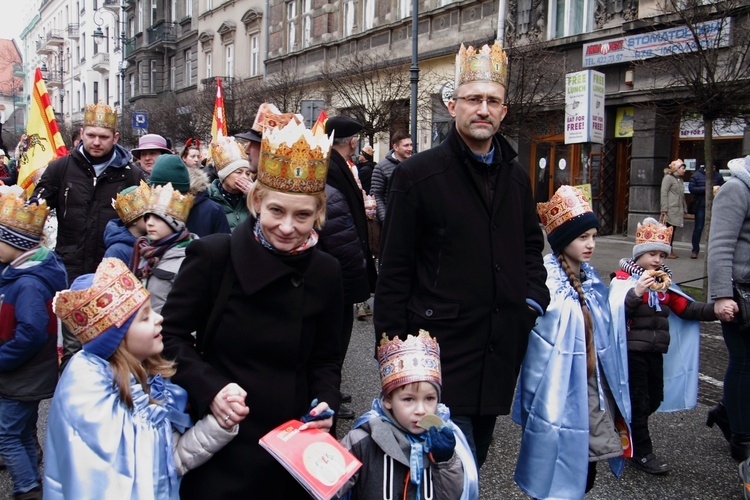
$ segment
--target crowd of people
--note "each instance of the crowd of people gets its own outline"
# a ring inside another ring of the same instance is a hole
[[[749,338],[750,228],[750,156],[729,163],[733,176],[717,193],[709,240],[711,303],[696,302],[680,290],[664,260],[673,257],[672,237],[684,214],[683,161],[671,162],[662,185],[661,220],[648,217],[637,227],[632,255],[623,258],[608,287],[591,264],[600,223],[582,191],[562,185],[548,202],[535,204],[530,179],[509,142],[497,131],[506,114],[507,57],[498,43],[478,48],[462,46],[456,58],[455,91],[447,106],[454,121],[444,143],[413,156],[412,138],[398,130],[390,137],[388,154],[378,163],[371,144],[360,148],[364,125],[348,116],[334,116],[307,129],[301,117],[262,104],[251,131],[214,138],[207,147],[190,137],[177,155],[163,136],[147,133],[130,152],[118,143],[117,112],[102,103],[87,106],[78,144],[48,165],[29,200],[18,187],[0,187],[0,455],[12,476],[14,498],[308,498],[308,494],[258,442],[263,435],[292,418],[304,421],[300,430],[317,429],[335,434],[337,420],[355,417],[340,382],[354,321],[373,317],[381,393],[340,442],[363,464],[335,496],[354,499],[405,498],[477,499],[479,474],[490,449],[497,416],[510,414],[523,430],[514,480],[532,498],[581,498],[594,486],[598,462],[606,460],[617,477],[628,459],[645,474],[668,474],[669,463],[652,441],[647,420],[655,412],[694,408],[697,399],[698,321],[721,320],[730,359],[722,403],[710,411],[707,424],[721,428],[749,495],[750,477]],[[39,401],[51,397],[42,479],[36,439]],[[44,224],[53,209],[59,226],[54,251],[44,245]],[[553,252],[543,257],[545,236]],[[58,361],[58,323],[63,351]],[[706,193],[696,179],[695,194]]]

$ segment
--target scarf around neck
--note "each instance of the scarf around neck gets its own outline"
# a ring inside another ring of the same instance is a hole
[[[624,258],[620,260],[620,269],[635,277],[636,281],[643,273],[645,269],[635,263],[634,259],[630,258]],[[648,289],[648,305],[657,311],[661,311],[661,308],[659,304],[660,298],[666,296],[666,292],[659,292]],[[667,273],[670,278],[672,278],[672,272],[666,265],[662,264],[661,266],[661,270]]]
[[[133,253],[131,258],[130,269],[137,277],[143,280],[147,280],[151,275],[159,260],[165,253],[170,248],[180,243],[191,240],[191,234],[186,228],[179,232],[175,233],[169,236],[153,242],[150,241],[147,236],[142,236],[137,239],[134,245]],[[143,264],[140,259],[143,259]]]

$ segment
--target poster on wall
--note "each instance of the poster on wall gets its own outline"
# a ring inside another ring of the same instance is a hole
[[[577,72],[566,74],[565,139],[565,144],[571,144],[591,142],[602,144],[604,140],[605,74],[592,70],[585,70]]]
[[[635,108],[633,107],[621,107],[617,109],[615,123],[615,138],[622,138],[633,137]]]

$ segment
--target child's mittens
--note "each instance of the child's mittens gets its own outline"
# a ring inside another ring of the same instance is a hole
[[[428,448],[434,462],[444,462],[449,460],[453,455],[456,444],[455,436],[452,429],[448,426],[442,426],[439,428],[433,427],[428,430],[428,434],[426,440]]]
[[[334,410],[330,409],[325,410],[319,413],[313,414],[312,410],[318,405],[318,400],[316,397],[311,403],[309,412],[301,417],[300,420],[304,423],[308,423],[312,421],[319,420],[324,420],[334,415]]]

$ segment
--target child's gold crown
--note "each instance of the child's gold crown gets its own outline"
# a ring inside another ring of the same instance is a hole
[[[172,187],[171,182],[164,185],[160,185],[152,187],[147,209],[145,212],[150,213],[169,215],[182,222],[186,222],[189,212],[193,205],[195,197],[190,194],[183,195]]]
[[[127,225],[140,217],[144,215],[150,201],[151,189],[142,179],[139,186],[127,189],[117,194],[116,199],[112,201],[112,205],[118,215],[125,225]]]
[[[390,341],[384,332],[377,350],[377,357],[383,394],[388,395],[395,389],[404,385],[415,382],[431,382],[441,389],[442,383],[440,356],[440,348],[436,339],[432,338],[427,331],[420,329],[418,336],[407,335],[406,342],[397,337]]]

